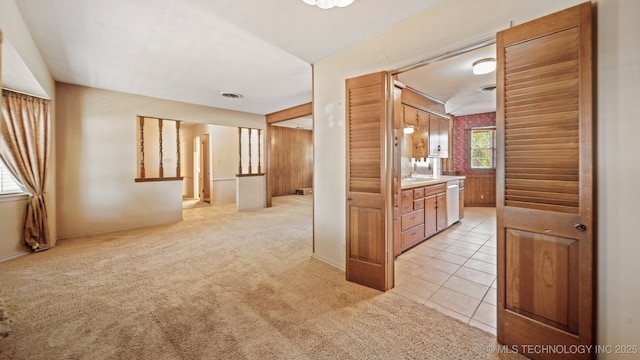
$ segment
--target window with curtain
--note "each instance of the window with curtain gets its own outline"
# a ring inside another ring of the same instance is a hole
[[[0,195],[23,193],[23,191],[8,169],[2,160],[0,158]]]
[[[496,149],[495,128],[475,128],[471,130],[471,169],[495,169],[495,157]]]

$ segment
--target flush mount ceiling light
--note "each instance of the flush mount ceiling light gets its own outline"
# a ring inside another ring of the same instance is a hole
[[[314,6],[313,5],[317,6],[322,9],[329,9],[335,7],[344,7],[348,6],[354,2],[354,0],[303,0],[306,4],[310,5]]]
[[[233,99],[240,99],[244,97],[240,94],[228,92],[221,92],[220,95],[226,98]]]
[[[473,73],[476,75],[480,75],[489,73],[495,70],[496,68],[496,59],[494,58],[486,58],[474,62],[473,65]]]

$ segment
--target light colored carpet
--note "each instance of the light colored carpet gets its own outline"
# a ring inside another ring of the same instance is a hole
[[[188,209],[192,209],[202,207],[206,207],[211,206],[211,204],[203,201],[200,201],[200,199],[194,198],[184,198],[183,201],[183,208],[184,210]]]
[[[50,250],[0,263],[0,290],[4,295],[5,305],[13,320],[12,333],[0,341],[0,358],[5,359],[487,359],[499,357],[486,350],[496,342],[493,336],[393,293],[383,293],[345,281],[343,272],[311,258],[312,240],[311,196],[274,197],[274,207],[257,211],[237,213],[234,204],[199,208],[185,212],[185,220],[179,223],[64,240]]]
[[[11,321],[8,315],[5,310],[4,306],[4,302],[2,298],[0,296],[0,339],[1,339],[10,334],[11,330]]]

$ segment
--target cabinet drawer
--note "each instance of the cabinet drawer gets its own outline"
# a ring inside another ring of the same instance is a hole
[[[401,213],[404,214],[410,213],[413,209],[413,191],[411,190],[403,190],[401,194]]]
[[[421,199],[413,201],[413,210],[417,210],[424,209],[424,199],[421,198]]]
[[[401,223],[402,227],[401,225],[402,231],[403,231],[407,230],[413,227],[424,223],[424,210],[422,209],[402,216]]]
[[[424,225],[420,225],[407,231],[402,231],[402,243],[401,245],[403,250],[404,250],[424,240]]]
[[[415,188],[417,189],[413,189],[413,198],[416,199],[420,199],[424,197],[424,188]]]
[[[429,186],[424,188],[425,196],[429,196],[447,192],[446,191],[446,182],[441,184]]]

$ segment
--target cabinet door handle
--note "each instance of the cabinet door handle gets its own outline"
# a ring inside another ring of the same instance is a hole
[[[347,198],[349,201],[353,199],[352,198],[351,196],[347,196],[349,197]]]
[[[438,145],[437,150],[439,153],[441,150],[441,145]]]

